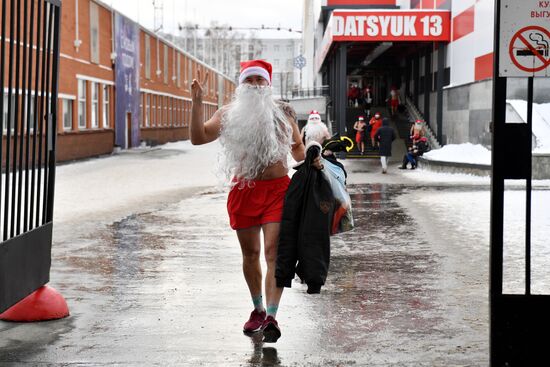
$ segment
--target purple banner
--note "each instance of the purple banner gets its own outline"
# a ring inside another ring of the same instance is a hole
[[[115,87],[116,91],[115,110],[115,145],[125,148],[136,147],[140,145],[139,115],[140,111],[139,106],[140,91],[139,82],[139,29],[138,24],[115,11],[115,25],[114,29],[116,60],[115,67]]]

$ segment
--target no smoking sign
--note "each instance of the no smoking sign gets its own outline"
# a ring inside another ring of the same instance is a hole
[[[550,2],[532,1],[502,0],[501,5],[500,27],[501,29],[499,43],[500,48],[499,57],[499,77],[546,77],[550,76],[550,31],[548,27],[550,20],[548,11],[542,11],[541,7],[550,6]]]

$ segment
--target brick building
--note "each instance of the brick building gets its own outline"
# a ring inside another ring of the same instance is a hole
[[[204,100],[205,118],[211,116],[220,105],[229,101],[235,88],[234,81],[162,38],[144,28],[102,3],[92,0],[63,1],[60,42],[57,158],[59,162],[111,153],[117,145],[123,149],[138,146],[144,141],[151,144],[187,139],[191,112],[190,85],[198,70],[209,75],[206,87]],[[6,138],[6,116],[4,112],[4,142]],[[4,101],[6,106],[8,95],[4,92]]]

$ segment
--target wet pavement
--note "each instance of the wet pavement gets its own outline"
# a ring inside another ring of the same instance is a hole
[[[480,191],[476,188],[412,188],[399,184],[351,185],[356,230],[332,238],[331,264],[327,282],[320,295],[306,295],[305,286],[296,281],[284,293],[278,316],[283,335],[277,344],[262,344],[259,334],[251,338],[242,334],[241,328],[252,307],[240,267],[240,252],[235,234],[228,227],[224,193],[214,191],[202,193],[155,211],[130,216],[121,221],[99,228],[96,234],[54,244],[53,285],[67,298],[72,316],[64,320],[34,324],[0,323],[0,363],[7,366],[24,364],[101,365],[270,366],[456,366],[488,364],[487,245],[465,246],[463,235],[448,227],[443,238],[431,226],[436,225],[429,207],[411,199],[418,191],[422,194]],[[476,231],[471,231],[472,241],[476,241]]]
[[[394,160],[387,175],[382,175],[379,160],[345,161],[356,224],[354,231],[332,237],[331,263],[327,281],[320,295],[306,295],[306,286],[296,281],[284,292],[278,316],[283,335],[276,344],[263,344],[259,334],[249,338],[242,333],[242,326],[251,311],[251,301],[241,270],[241,255],[235,233],[229,229],[225,205],[226,193],[212,188],[213,147],[196,148],[182,143],[168,149],[96,160],[63,167],[58,171],[51,285],[65,295],[72,315],[64,320],[29,324],[0,322],[0,366],[71,365],[200,366],[488,366],[488,308],[489,188],[487,180],[458,182],[455,177],[437,183],[424,172],[397,170]],[[544,282],[532,282],[535,290],[549,289],[550,250],[545,241],[550,229],[550,213],[543,207],[550,199],[548,187],[533,191],[533,203],[539,215],[534,215],[533,237],[534,269]],[[511,245],[504,256],[511,264],[504,269],[508,289],[516,290],[523,285],[516,275],[521,251]],[[507,216],[508,237],[513,243],[520,235],[521,215]],[[506,193],[507,213],[522,212],[514,197],[523,195],[520,189]],[[103,191],[87,193],[91,183]]]

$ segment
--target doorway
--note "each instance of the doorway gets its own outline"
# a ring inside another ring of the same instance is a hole
[[[126,116],[126,129],[125,144],[125,148],[128,149],[132,147],[132,114],[128,112]]]

